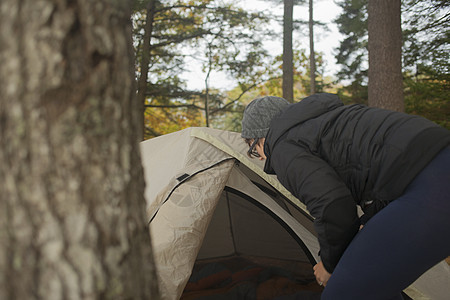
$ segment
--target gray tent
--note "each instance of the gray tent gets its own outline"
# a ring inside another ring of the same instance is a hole
[[[269,176],[263,172],[263,162],[257,159],[249,159],[246,154],[248,147],[238,133],[216,130],[208,128],[191,128],[152,139],[141,143],[142,160],[145,172],[147,211],[159,283],[163,299],[179,299],[192,273],[196,262],[226,259],[235,257],[244,258],[254,261],[278,262],[278,266],[295,266],[296,270],[304,269],[304,276],[312,276],[312,266],[318,259],[319,247],[313,227],[313,220],[302,203],[285,189],[274,176]],[[450,291],[450,268],[444,261],[425,274],[404,292],[414,299],[449,299]]]

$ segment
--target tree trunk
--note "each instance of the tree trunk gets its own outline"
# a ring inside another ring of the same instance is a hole
[[[139,147],[141,105],[136,104],[129,1],[97,0],[24,1],[2,0],[0,12],[0,173],[1,190],[0,213],[0,299],[148,299],[157,297],[157,286],[145,216],[144,186]]]
[[[284,0],[283,33],[283,76],[282,87],[283,97],[290,102],[293,102],[293,49],[292,45],[293,19],[293,9],[294,5],[293,0]]]
[[[205,126],[210,128],[210,124],[209,120],[210,116],[209,111],[209,83],[210,75],[212,71],[212,65],[213,61],[212,56],[212,46],[213,46],[212,42],[208,42],[208,66],[207,73],[205,79],[205,99],[204,103],[205,117]]]
[[[144,139],[145,131],[144,117],[145,109],[145,104],[147,89],[148,73],[149,69],[150,57],[150,49],[151,37],[153,29],[153,25],[155,5],[156,0],[149,0],[146,11],[146,22],[144,28],[144,32],[142,49],[140,67],[140,76],[138,82],[138,93],[137,97],[138,101],[142,106],[141,108],[142,110],[140,123],[142,124],[142,130],[140,130],[142,134],[141,139],[142,140]]]
[[[314,42],[313,23],[314,25],[313,16],[313,0],[309,0],[309,27],[310,49],[310,94],[312,95],[316,93],[316,85],[315,76],[316,70],[315,65],[316,65],[315,61],[314,46]]]
[[[369,105],[397,111],[404,111],[403,81],[402,77],[401,52],[402,42],[401,19],[401,5],[400,0],[369,0],[368,5],[369,53],[369,78],[368,91]]]

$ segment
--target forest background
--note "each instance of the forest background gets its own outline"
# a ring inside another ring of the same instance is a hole
[[[255,1],[263,4],[250,9],[247,1],[188,0],[150,1],[136,0],[133,15],[134,43],[136,58],[136,75],[139,83],[138,96],[144,112],[144,139],[150,138],[192,126],[207,126],[223,130],[240,131],[240,123],[244,107],[254,98],[266,95],[282,96],[295,103],[312,93],[323,92],[337,93],[346,104],[359,103],[372,105],[369,100],[368,85],[369,70],[368,39],[368,0],[362,0],[290,0],[286,1],[276,0]],[[408,0],[401,2],[401,78],[402,106],[394,109],[423,116],[445,127],[450,129],[449,73],[450,31],[447,25],[450,20],[450,2],[440,0]],[[314,51],[314,43],[326,36],[328,26],[333,23],[337,26],[341,38],[334,52],[334,63],[320,51]],[[314,20],[314,6],[319,3],[322,10],[324,1],[340,6],[341,12],[327,23]],[[286,67],[291,68],[292,95],[286,94]],[[189,76],[203,77],[203,87],[193,87],[189,82]],[[267,50],[267,41],[279,43],[283,53]],[[229,85],[220,84],[210,77],[219,72]],[[290,51],[286,51],[286,30],[291,33]],[[302,13],[292,13],[292,7],[302,7]],[[385,23],[391,16],[384,15],[377,24]],[[192,65],[202,69],[200,73],[193,74]],[[284,11],[283,15],[273,13],[278,10]],[[336,67],[330,74],[330,64]],[[291,11],[286,9],[290,1]],[[270,7],[263,11],[260,7]]]

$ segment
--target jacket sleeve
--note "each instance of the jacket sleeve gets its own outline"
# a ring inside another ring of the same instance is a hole
[[[327,271],[332,273],[343,253],[359,229],[360,222],[358,218],[356,204],[349,190],[331,166],[323,160],[297,145],[285,144],[282,151],[271,157],[271,164],[281,183],[292,193],[304,203],[311,214],[315,218],[314,225],[317,232],[320,246],[320,256]]]

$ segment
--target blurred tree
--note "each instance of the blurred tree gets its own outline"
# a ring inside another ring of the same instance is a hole
[[[294,0],[284,0],[283,28],[283,62],[282,67],[283,71],[282,88],[282,97],[292,103],[294,99],[293,90],[294,84],[293,61],[293,42],[292,38],[293,30],[293,16]]]
[[[145,213],[144,186],[139,147],[139,107],[136,103],[133,70],[134,63],[131,42],[131,8],[128,1],[97,0],[24,1],[2,0],[0,12],[0,178],[2,184],[0,206],[0,299],[158,299],[158,289]]]
[[[310,94],[310,85],[311,81],[309,75],[311,74],[310,69],[310,61],[305,49],[293,50],[294,63],[293,65],[294,83],[295,81],[294,90],[294,102],[299,101]],[[270,72],[271,78],[258,86],[257,91],[259,96],[272,95],[282,97],[282,66],[283,62],[282,55],[281,55],[274,58],[273,62],[271,63],[274,67],[274,71]],[[323,92],[331,88],[331,84],[324,81],[324,66],[323,53],[316,53],[317,70],[316,73],[317,75],[316,92]]]
[[[449,2],[441,0],[409,0],[402,2],[402,18],[403,46],[402,50],[405,105],[406,112],[425,116],[431,120],[449,128],[450,103],[449,99],[449,65],[448,54],[450,50],[450,30],[448,26],[450,19]],[[368,61],[367,50],[367,0],[342,0],[336,3],[343,8],[343,12],[336,20],[339,29],[345,38],[341,43],[336,58],[342,69],[338,72],[338,80],[345,83],[343,88],[338,92],[345,103],[367,103],[367,74]]]
[[[283,62],[282,67],[282,94],[281,96],[290,102],[294,102],[294,88],[295,84],[294,65],[293,33],[294,29],[299,29],[299,25],[305,25],[307,22],[303,20],[295,20],[293,15],[294,5],[300,5],[305,4],[306,0],[283,0],[284,9],[283,20],[283,53],[282,58]],[[310,46],[311,60],[311,64],[313,64],[314,58],[314,49],[311,36],[312,36],[312,28],[313,24],[312,15],[312,0],[310,0],[309,9],[310,11],[308,25],[309,23]],[[271,0],[276,3],[279,3],[279,0]]]
[[[367,98],[368,52],[367,47],[368,43],[367,32],[367,0],[342,0],[335,3],[342,8],[342,14],[335,20],[340,33],[344,36],[344,40],[340,44],[336,58],[337,62],[341,67],[337,74],[338,81],[347,82],[343,88],[338,92],[345,103],[360,103],[367,104]]]
[[[450,50],[450,28],[448,25],[450,22],[450,2],[443,0],[429,0],[425,1],[411,0],[405,1],[403,10],[404,18],[403,29],[404,39],[403,57],[404,67],[411,75],[416,77],[424,75],[432,80],[438,80],[449,81],[450,73],[450,60],[448,59]]]
[[[450,2],[441,0],[430,0],[426,1],[410,0],[405,3],[404,14],[404,41],[403,54],[405,93],[405,111],[410,113],[422,115],[449,129],[450,129],[450,76],[450,60],[448,59],[450,51],[450,11]]]
[[[141,68],[139,73],[137,95],[138,103],[143,106],[141,108],[142,114],[140,115],[144,116],[145,112],[145,107],[147,88],[148,74],[149,70],[150,56],[150,50],[151,36],[153,31],[153,27],[156,5],[157,7],[157,0],[149,0],[146,7],[146,13],[145,24],[142,30],[143,34],[142,41],[142,48],[140,64]],[[142,119],[142,132],[141,139],[144,139],[145,131],[145,119]]]
[[[368,89],[368,105],[398,111],[404,111],[403,83],[402,72],[402,56],[401,52],[402,42],[401,17],[401,5],[400,0],[368,0],[368,39],[369,61],[368,78],[369,76]]]
[[[234,131],[241,131],[241,126],[242,114],[245,107],[250,101],[256,98],[268,95],[272,95],[282,97],[282,72],[283,57],[280,55],[274,58],[269,64],[274,67],[266,74],[270,76],[254,86],[250,87],[247,91],[243,92],[241,88],[237,87],[229,91],[226,96],[230,100],[226,106],[223,106],[224,113],[214,120],[214,125],[218,128]],[[295,85],[294,88],[294,101],[298,101],[305,97],[309,94],[309,86],[310,82],[309,75],[309,57],[306,53],[306,49],[300,49],[293,52],[294,61],[293,68]],[[333,92],[331,83],[331,79],[323,79],[324,69],[323,53],[316,53],[317,61],[317,91],[322,92],[326,90]]]
[[[316,63],[314,49],[314,31],[313,26],[314,28],[313,7],[313,0],[309,0],[309,29],[310,51],[310,95],[312,95],[316,93]]]
[[[224,96],[210,89],[208,83],[208,75],[205,80],[205,91],[189,91],[186,87],[185,81],[178,76],[185,70],[186,59],[194,59],[200,62],[207,74],[213,71],[226,71],[244,88],[250,86],[259,81],[259,77],[263,76],[267,67],[263,61],[267,54],[261,47],[262,34],[262,27],[268,18],[258,13],[250,13],[238,8],[231,3],[209,0],[199,0],[191,1],[183,0],[160,2],[155,0],[150,49],[149,70],[145,96],[145,107],[150,110],[149,115],[157,111],[158,107],[164,110],[175,109],[180,113],[188,113],[187,108],[200,109],[207,114],[202,120],[209,124],[210,118],[221,111],[219,106],[224,105]],[[143,54],[143,39],[146,33],[145,26],[148,15],[147,1],[140,0],[135,2],[134,27],[134,34],[137,57],[137,75],[141,78],[145,77],[139,74],[145,70],[142,65],[145,60]],[[146,137],[160,134],[157,129],[146,126]],[[270,32],[265,31],[267,37]]]

